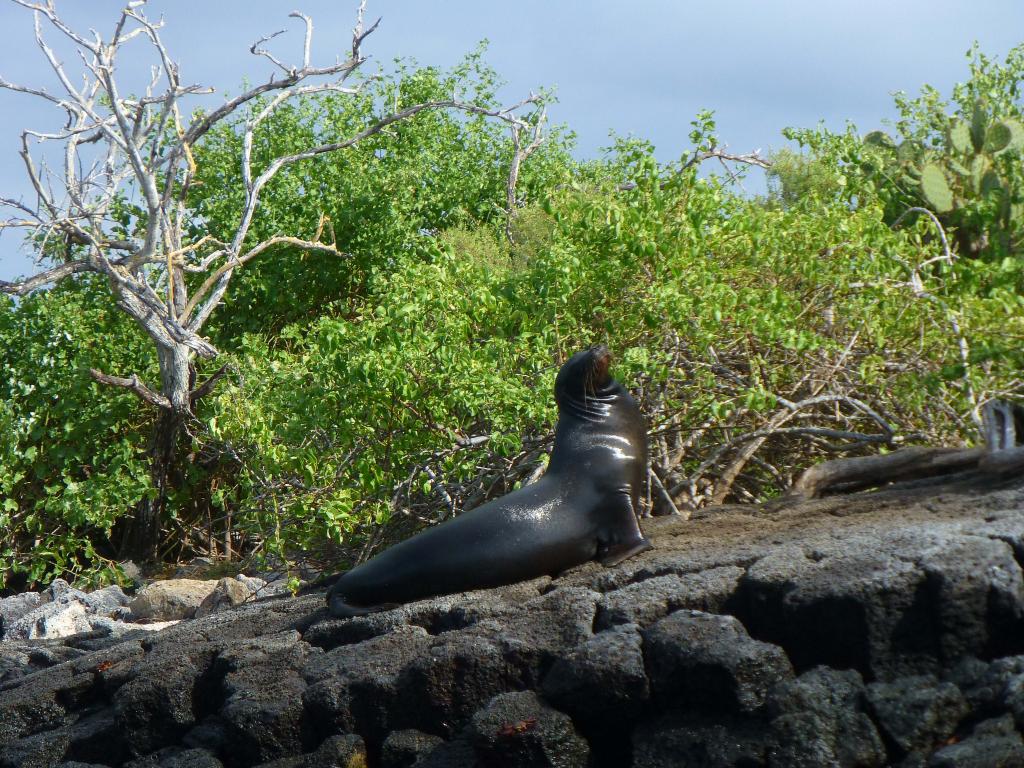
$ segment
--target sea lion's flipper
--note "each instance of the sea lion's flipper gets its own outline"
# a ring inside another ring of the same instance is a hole
[[[606,502],[605,513],[609,522],[603,536],[599,537],[599,543],[596,559],[606,567],[614,566],[632,556],[654,547],[644,536],[640,528],[631,497],[628,490],[624,489],[619,493],[615,494]]]
[[[635,555],[653,548],[652,542],[642,537],[638,540],[633,540],[616,544],[603,549],[599,551],[597,557],[600,563],[606,567],[612,567]]]
[[[330,614],[337,618],[348,618],[380,612],[395,607],[395,604],[383,604],[367,606],[354,605],[345,601],[342,595],[336,592],[333,592],[328,594],[328,606]]]

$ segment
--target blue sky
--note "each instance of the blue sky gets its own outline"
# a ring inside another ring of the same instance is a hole
[[[549,111],[554,123],[566,123],[577,133],[580,157],[594,156],[609,143],[609,131],[651,139],[663,161],[674,159],[687,149],[688,123],[701,108],[715,109],[721,139],[736,153],[784,146],[780,131],[787,126],[812,126],[820,120],[839,130],[849,118],[865,133],[893,116],[891,91],[916,92],[927,82],[945,92],[968,75],[964,53],[976,39],[987,54],[1002,58],[1011,47],[1024,42],[1024,4],[1018,0],[775,0],[720,0],[715,4],[676,0],[633,0],[629,3],[600,0],[520,0],[514,4],[461,0],[369,0],[368,17],[383,17],[379,29],[365,42],[364,51],[383,64],[398,56],[413,57],[423,64],[452,65],[484,38],[490,41],[487,59],[508,82],[504,93],[513,101],[539,87],[555,87],[560,102]],[[315,21],[314,59],[327,64],[348,47],[357,0],[163,0],[151,0],[146,10],[151,19],[165,15],[164,40],[182,66],[182,80],[236,91],[243,78],[257,83],[270,73],[269,63],[250,56],[248,48],[260,35],[286,27],[293,35],[275,40],[275,50],[285,57],[301,45],[301,23],[286,16],[294,8],[308,13]],[[60,113],[27,96],[0,91],[0,196],[29,197],[18,152],[21,128],[52,129],[60,126]],[[7,1],[0,8],[0,76],[22,84],[49,84],[46,63],[33,41],[31,13]],[[108,35],[121,3],[110,0],[57,0],[57,6],[76,26],[95,27]],[[0,280],[34,269],[15,231],[0,236]],[[754,192],[763,187],[755,177],[747,185]],[[65,61],[73,63],[73,51],[63,50]]]

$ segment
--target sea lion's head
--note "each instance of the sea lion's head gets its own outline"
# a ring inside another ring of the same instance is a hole
[[[611,353],[605,345],[596,345],[575,354],[563,364],[557,375],[555,383],[555,397],[560,406],[568,402],[582,402],[608,395],[615,382],[610,373]]]

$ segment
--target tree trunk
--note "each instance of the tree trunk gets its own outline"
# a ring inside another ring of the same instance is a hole
[[[137,505],[133,519],[126,530],[121,546],[122,556],[141,562],[156,562],[159,558],[159,546],[170,493],[181,484],[183,477],[182,457],[186,454],[183,442],[190,438],[185,427],[191,416],[190,393],[195,375],[189,351],[184,345],[158,348],[161,375],[162,393],[170,402],[171,408],[161,408],[154,425],[148,452],[151,481],[156,495],[152,498],[144,498]]]

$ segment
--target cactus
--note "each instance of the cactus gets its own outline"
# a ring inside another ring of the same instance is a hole
[[[864,143],[870,145],[889,149],[897,147],[894,141],[885,131],[877,130],[869,133],[863,139]]]
[[[986,129],[988,122],[988,114],[983,103],[979,101],[974,105],[972,115],[970,130],[972,144],[975,151],[978,152],[982,151],[984,146]]]
[[[984,151],[994,155],[1002,152],[1009,148],[1013,138],[1011,130],[1007,124],[1003,122],[997,122],[990,125],[986,130],[984,144]]]
[[[1008,148],[1015,151],[1024,150],[1024,124],[1017,120],[1013,119],[1008,119],[1003,121],[1009,128],[1012,135],[1012,139]]]
[[[971,178],[972,188],[977,191],[981,189],[981,182],[985,174],[991,167],[991,162],[986,156],[978,154],[971,160]]]
[[[970,127],[964,120],[955,120],[951,125],[948,132],[948,139],[950,147],[956,152],[962,154],[966,154],[972,150],[971,133]]]
[[[971,177],[971,170],[952,158],[948,158],[946,162],[950,169],[959,176],[966,177]]]
[[[978,190],[981,195],[988,195],[994,192],[1001,192],[1006,190],[1001,181],[997,172],[990,168],[982,177]]]
[[[877,173],[896,183],[904,195],[910,193],[941,217],[942,224],[962,230],[956,235],[968,254],[976,255],[1000,243],[1021,242],[1024,224],[1019,175],[1014,165],[1024,153],[1024,121],[993,115],[983,99],[979,99],[966,115],[946,117],[944,140],[937,142],[907,138],[897,145],[887,133],[875,130],[864,137],[864,146],[872,149],[864,155],[871,160],[863,166],[871,174]],[[1008,163],[1006,158],[1016,153]]]
[[[916,162],[921,153],[921,148],[919,144],[912,140],[906,140],[901,143],[897,149],[897,160],[902,164],[908,164]]]
[[[936,163],[929,163],[921,169],[920,187],[923,197],[931,208],[938,213],[945,213],[953,210],[954,198],[953,193],[950,188],[943,170]]]
[[[1009,150],[1021,149],[1024,144],[1024,125],[1017,121],[1011,119],[994,122],[987,128],[985,140],[985,151],[991,154],[996,155]]]

